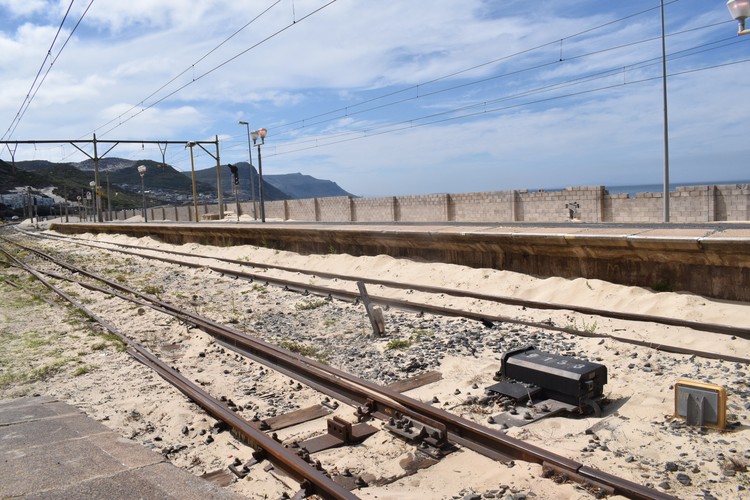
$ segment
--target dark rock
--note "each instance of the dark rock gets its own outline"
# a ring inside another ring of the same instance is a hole
[[[683,485],[688,486],[692,485],[691,477],[684,473],[678,473],[676,476],[676,480],[682,484]]]

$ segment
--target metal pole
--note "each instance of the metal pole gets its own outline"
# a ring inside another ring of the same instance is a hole
[[[93,136],[94,167],[95,179],[94,193],[93,203],[95,208],[96,218],[96,222],[103,222],[102,218],[101,203],[98,192],[99,190],[99,159],[97,151],[97,143],[96,136],[94,133]]]
[[[257,146],[258,153],[258,157],[259,185],[260,207],[261,222],[264,223],[266,222],[265,218],[264,201],[263,178],[262,168],[261,147],[261,142]]]
[[[111,222],[112,220],[111,196],[110,191],[110,183],[109,178],[108,171],[106,172],[107,192],[107,220]]]
[[[144,174],[141,174],[142,194],[142,212],[143,214],[144,222],[148,222],[147,214],[146,209],[145,197],[144,178]]]
[[[661,30],[662,52],[663,86],[664,140],[664,176],[663,187],[664,209],[664,218],[663,222],[668,223],[670,220],[670,209],[669,205],[670,199],[669,168],[669,144],[668,111],[667,71],[666,60],[665,22],[664,9],[664,0],[661,0]]]
[[[217,165],[216,163],[217,177],[217,185],[218,195],[219,213],[220,219],[224,219],[224,210],[223,193],[221,179],[220,159],[219,154],[219,144],[218,135],[215,136],[216,152],[216,157]]]
[[[254,177],[252,174],[253,167],[252,160],[252,151],[250,131],[248,122],[240,121],[239,124],[246,126],[247,131],[248,143],[249,165],[249,172],[251,191],[252,204],[253,210],[252,208],[253,216],[254,220],[257,220],[257,211],[255,190],[254,181]]]
[[[194,163],[193,148],[195,143],[191,142],[187,144],[190,149],[191,166],[192,178],[192,182],[194,209],[195,218],[195,222],[199,222],[198,215],[197,192],[195,177],[195,170]]]
[[[239,224],[240,220],[240,209],[239,192],[239,188],[238,184],[234,184],[234,192],[236,203],[237,221]]]

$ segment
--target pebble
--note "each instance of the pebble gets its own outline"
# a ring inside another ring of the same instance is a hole
[[[675,477],[678,482],[685,486],[689,486],[692,485],[691,477],[684,473],[678,473]]]

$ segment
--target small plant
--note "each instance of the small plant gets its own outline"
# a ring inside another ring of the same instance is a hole
[[[326,327],[330,327],[336,324],[338,322],[334,319],[327,319],[323,321],[323,326]]]
[[[261,285],[257,284],[253,284],[252,289],[252,290],[261,294],[267,294],[268,290],[266,286]]]
[[[587,324],[584,319],[583,324],[583,331],[587,333],[595,333],[598,325],[596,321],[590,324]]]
[[[584,320],[582,321],[582,325],[579,329],[579,327],[576,320],[571,321],[573,322],[567,324],[565,327],[567,329],[589,333],[595,333],[599,324],[595,321],[592,323],[588,323]]]
[[[294,341],[285,340],[279,343],[279,347],[301,355],[307,357],[314,359],[320,362],[326,362],[328,358],[327,353],[321,352],[318,348]]]
[[[401,350],[409,348],[413,344],[412,340],[406,339],[391,339],[386,345],[385,349],[388,350],[397,350],[395,349]]]
[[[163,287],[159,285],[145,285],[143,288],[144,293],[158,297],[160,297],[158,296],[164,292]]]
[[[295,304],[295,308],[299,311],[310,310],[316,309],[323,306],[328,302],[322,299],[318,300],[307,300],[300,303]]]
[[[87,364],[77,368],[73,373],[73,376],[76,377],[83,375],[92,371],[96,369],[97,367],[93,365],[89,365]]]

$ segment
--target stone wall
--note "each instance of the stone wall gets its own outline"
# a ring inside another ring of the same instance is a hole
[[[570,187],[557,191],[532,191],[524,190],[370,198],[337,197],[265,202],[266,219],[274,220],[341,222],[485,222],[489,223],[520,222],[544,223],[577,220],[584,222],[643,223],[663,222],[663,193],[639,193],[634,197],[624,194],[609,195],[603,186]],[[680,186],[670,194],[670,222],[685,223],[750,220],[750,185]],[[195,220],[192,206],[149,208],[149,220],[169,220],[187,222]],[[130,209],[114,213],[114,220],[123,220],[141,213],[140,209]],[[205,214],[219,215],[218,205],[199,205],[199,219]],[[241,214],[252,214],[251,202],[241,203]],[[224,209],[232,212],[236,209],[234,205]]]

